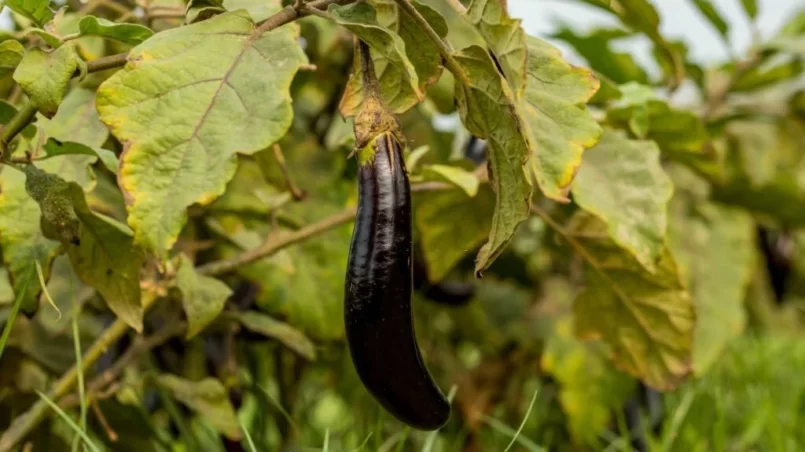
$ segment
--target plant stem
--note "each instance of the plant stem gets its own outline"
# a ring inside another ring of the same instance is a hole
[[[357,39],[357,51],[360,62],[361,74],[365,96],[380,99],[380,87],[376,75],[374,63],[371,56],[370,49],[367,43],[360,39]]]
[[[218,275],[230,272],[238,268],[273,254],[282,249],[345,224],[353,220],[357,210],[354,206],[337,214],[293,232],[279,235],[273,239],[267,241],[259,247],[248,250],[230,259],[208,263],[197,268],[200,274],[211,276]]]
[[[298,18],[303,17],[309,14],[306,10],[310,8],[318,10],[326,10],[330,4],[345,4],[352,3],[356,0],[315,0],[311,2],[304,4],[305,8],[299,8],[298,5],[289,5],[265,20],[255,31],[255,36],[259,36],[266,32],[273,30],[285,24],[293,21]]]
[[[122,53],[120,54],[110,55],[87,62],[87,72],[89,73],[101,71],[109,69],[123,66],[126,64],[128,55],[127,53]],[[74,76],[79,74],[76,73]]]
[[[17,134],[21,132],[26,126],[32,122],[35,117],[37,109],[30,101],[22,107],[3,130],[0,136],[0,158],[5,158],[5,153],[9,144]]]
[[[467,86],[471,85],[471,81],[464,70],[455,59],[452,54],[452,51],[448,45],[435,31],[409,0],[395,0],[401,9],[416,21],[422,31],[426,33],[429,38],[437,47],[444,61],[446,67],[463,85]]]
[[[303,200],[306,196],[305,192],[297,187],[291,175],[280,146],[279,144],[274,144],[272,148],[275,159],[284,178],[288,189],[295,201]]]

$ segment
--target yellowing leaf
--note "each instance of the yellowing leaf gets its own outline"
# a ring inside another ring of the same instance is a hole
[[[127,199],[129,214],[128,222],[134,230],[137,243],[163,257],[175,241],[186,220],[186,208],[195,203],[207,204],[222,193],[236,166],[235,153],[251,154],[266,148],[283,136],[291,124],[292,114],[289,89],[295,73],[307,61],[298,41],[298,28],[291,23],[258,37],[247,12],[241,10],[216,16],[206,21],[159,33],[131,51],[128,65],[100,85],[96,102],[101,118],[127,147],[120,161],[119,180]]]
[[[621,131],[608,130],[604,134],[599,144],[588,151],[572,189],[574,200],[581,208],[593,214],[607,224],[609,236],[620,246],[634,256],[651,274],[657,271],[657,263],[664,253],[667,224],[667,208],[673,192],[673,185],[661,166],[659,160],[660,152],[654,142],[629,140]]]
[[[59,243],[45,237],[40,227],[41,211],[34,199],[29,196],[25,188],[26,177],[22,172],[9,168],[4,168],[0,175],[0,242],[3,252],[3,260],[8,269],[12,286],[17,295],[21,291],[24,278],[34,262],[39,262],[47,279],[49,277],[51,265],[59,247]],[[31,278],[21,302],[21,309],[27,313],[33,313],[37,307],[37,299],[41,289],[38,278]]]
[[[232,292],[228,286],[218,279],[198,274],[195,270],[193,262],[182,253],[179,257],[179,263],[176,275],[177,286],[182,295],[182,303],[188,320],[187,339],[192,338],[200,332],[221,313],[228,298]]]
[[[631,256],[610,240],[606,224],[588,214],[582,213],[574,217],[568,232],[587,250],[586,254],[594,260],[585,270],[585,288],[577,297],[574,308],[576,334],[582,339],[601,338],[610,346],[616,366],[657,389],[665,390],[675,387],[691,370],[692,343],[694,327],[694,309],[692,301],[682,284],[673,258],[667,248],[658,264],[656,274],[650,274]]]
[[[378,23],[375,9],[369,4],[362,1],[342,6],[336,4],[330,5],[329,11],[338,23],[351,31],[370,46],[376,72],[380,85],[381,95],[387,106],[395,112],[403,112],[424,98],[422,91],[416,69],[406,54],[406,43],[401,36],[382,26]],[[343,115],[355,114],[363,98],[358,58],[354,58],[354,69],[340,106]],[[446,32],[446,25],[440,28]]]
[[[584,149],[593,146],[598,140],[601,133],[600,127],[587,111],[585,104],[598,90],[599,82],[588,70],[570,65],[562,59],[559,51],[545,41],[532,37],[528,37],[527,83],[520,103],[523,125],[531,149],[529,169],[544,194],[549,198],[561,201],[566,200],[567,192],[580,165]]]
[[[0,75],[4,75],[13,71],[22,60],[25,54],[25,50],[21,43],[13,38],[0,42]]]
[[[422,173],[426,180],[435,180],[447,182],[454,185],[464,191],[468,196],[472,197],[477,194],[480,182],[475,174],[460,167],[447,165],[434,164],[432,165],[427,165],[422,168]]]
[[[8,0],[5,4],[13,11],[33,21],[41,27],[51,21],[54,17],[54,13],[49,6],[50,0]]]

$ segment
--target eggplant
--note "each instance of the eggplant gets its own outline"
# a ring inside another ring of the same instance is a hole
[[[345,286],[345,331],[352,361],[363,384],[384,409],[411,427],[423,430],[434,430],[444,425],[450,417],[450,404],[431,376],[422,359],[415,337],[412,302],[412,233],[410,188],[398,135],[391,131],[381,131],[369,140],[367,134],[362,136],[366,143],[359,153],[359,201],[349,254]]]

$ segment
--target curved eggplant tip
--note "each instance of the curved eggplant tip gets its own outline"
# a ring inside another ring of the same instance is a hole
[[[421,410],[421,408],[414,412],[401,412],[398,406],[396,410],[386,406],[388,411],[394,415],[397,419],[415,429],[426,431],[438,430],[446,424],[450,418],[451,410],[450,404],[446,398],[442,395],[441,399],[432,401],[432,406],[427,410]]]

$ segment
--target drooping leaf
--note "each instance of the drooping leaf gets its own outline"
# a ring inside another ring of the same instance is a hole
[[[101,118],[127,147],[121,159],[119,181],[127,197],[130,224],[134,230],[137,243],[161,256],[171,247],[186,219],[186,208],[194,203],[207,204],[221,194],[235,170],[235,153],[251,154],[267,147],[284,135],[291,123],[290,84],[298,68],[307,61],[297,40],[298,30],[293,24],[259,36],[255,36],[255,26],[245,11],[237,11],[184,27],[160,33],[130,51],[128,65],[101,85],[96,102]],[[135,90],[128,88],[134,85],[145,88]],[[263,77],[253,77],[256,73],[267,74]]]
[[[694,306],[680,279],[676,265],[670,251],[666,249],[657,265],[657,272],[651,275],[628,253],[624,251],[609,238],[607,225],[590,215],[581,213],[575,216],[568,231],[586,251],[588,265],[585,271],[585,287],[574,302],[575,330],[581,339],[601,338],[610,346],[615,366],[642,380],[648,385],[658,389],[674,388],[691,370],[692,343],[694,327]]]
[[[68,84],[79,65],[79,59],[72,45],[65,45],[48,53],[39,49],[31,49],[25,56],[17,67],[14,73],[14,79],[43,115],[50,118],[55,114],[65,94]]]
[[[527,41],[528,46],[527,77],[525,92],[521,102],[522,125],[531,148],[529,167],[531,173],[546,196],[555,200],[564,201],[574,177],[581,163],[583,150],[597,143],[602,130],[586,109],[585,103],[595,94],[599,86],[597,79],[586,69],[569,65],[561,57],[559,50],[543,40],[528,36]]]
[[[155,380],[158,385],[169,392],[171,396],[210,422],[218,432],[233,440],[239,440],[242,434],[235,411],[231,404],[226,390],[220,381],[212,378],[206,378],[200,381],[191,381],[168,374],[161,374]]]
[[[500,64],[508,82],[516,96],[522,95],[526,82],[526,65],[528,50],[526,46],[526,37],[519,20],[512,19],[508,14],[505,0],[473,0],[467,11],[467,19],[477,27],[496,59]]]
[[[21,43],[13,38],[0,42],[0,76],[4,76],[8,73],[13,72],[22,60],[25,54],[25,50]]]
[[[329,10],[336,22],[349,30],[370,46],[376,73],[380,85],[381,95],[386,105],[395,112],[403,112],[424,98],[415,66],[406,54],[406,43],[401,36],[378,23],[376,11],[369,3],[357,2],[341,6],[334,4],[330,5]],[[352,76],[344,95],[340,108],[343,114],[355,113],[363,98],[361,83],[357,79],[361,77],[360,70],[353,70]],[[412,25],[406,25],[407,35],[413,32]],[[357,57],[352,68],[359,68]],[[445,28],[442,22],[440,29],[445,32]],[[418,40],[424,39],[420,34]],[[421,7],[430,11],[429,7]]]
[[[726,40],[728,38],[729,30],[729,25],[723,18],[718,10],[713,4],[712,0],[691,0],[693,4],[699,11],[716,30],[722,38]]]
[[[10,168],[5,168],[0,174],[0,242],[2,246],[4,262],[8,269],[11,282],[17,295],[21,291],[22,281],[32,263],[39,262],[46,278],[49,278],[51,263],[59,247],[59,243],[45,237],[40,227],[41,212],[39,206],[27,193],[25,187],[26,176],[21,172]],[[42,288],[37,277],[29,283],[21,302],[21,311],[32,314],[37,308],[37,298]]]
[[[88,15],[81,18],[79,25],[79,30],[82,35],[93,36],[98,36],[119,41],[131,45],[137,45],[149,38],[155,33],[152,30],[145,26],[139,24],[125,23],[116,23],[103,18]]]
[[[744,298],[755,267],[754,260],[755,233],[751,217],[745,212],[711,203],[696,201],[689,204],[675,197],[672,220],[669,233],[670,245],[675,252],[682,273],[687,280],[696,308],[696,327],[694,333],[693,372],[701,376],[719,358],[729,342],[740,335],[745,323]]]
[[[144,253],[134,245],[131,231],[125,226],[109,218],[98,215],[89,209],[83,191],[79,185],[70,182],[68,191],[74,210],[80,221],[79,243],[63,243],[75,271],[81,281],[97,290],[103,297],[110,309],[121,319],[137,331],[142,331],[143,308],[141,303],[140,270],[145,258]]]
[[[40,28],[52,20],[54,16],[54,12],[49,7],[49,0],[9,0],[5,3],[11,10],[35,22]]]
[[[193,263],[186,255],[180,254],[176,277],[177,286],[182,295],[182,302],[188,322],[186,338],[190,339],[199,333],[220,314],[224,307],[226,301],[232,292],[228,286],[218,279],[198,274],[195,270]]]
[[[300,331],[287,324],[265,314],[254,311],[236,312],[229,314],[244,326],[248,330],[277,340],[303,357],[311,361],[316,359],[316,353],[314,344]]]
[[[479,181],[477,176],[471,172],[457,166],[435,164],[423,166],[422,173],[426,180],[434,180],[447,182],[463,190],[467,195],[471,197],[475,196],[478,191],[479,185]]]
[[[418,230],[429,280],[434,282],[442,280],[457,263],[466,255],[482,244],[491,226],[491,219],[494,209],[494,194],[487,188],[482,186],[475,198],[470,198],[458,190],[446,190],[415,197],[414,217]]]
[[[661,167],[659,150],[654,142],[629,140],[622,131],[607,130],[603,135],[600,143],[586,153],[584,162],[573,185],[572,192],[574,200],[580,207],[596,216],[606,224],[609,235],[616,243],[631,254],[651,273],[657,272],[657,263],[664,253],[667,224],[667,208],[673,192],[673,185]]]
[[[43,147],[44,154],[39,156],[37,166],[43,167],[40,162],[44,163],[48,159],[54,157],[70,155],[80,155],[100,158],[104,165],[112,172],[116,172],[119,164],[117,157],[114,152],[101,148],[92,148],[79,143],[69,142],[61,142],[50,137]],[[65,180],[77,182],[85,188],[91,188],[76,178],[65,178]],[[83,166],[93,164],[96,159],[85,159]],[[42,168],[48,171],[61,174],[59,171],[54,171],[50,168]],[[76,166],[81,166],[81,162],[76,161]]]
[[[524,165],[529,157],[529,142],[523,134],[514,96],[508,85],[501,77],[488,53],[482,47],[472,46],[453,55],[467,75],[469,84],[465,87],[464,83],[456,83],[456,99],[464,126],[474,135],[487,141],[489,179],[496,196],[496,206],[488,241],[481,249],[476,260],[476,272],[481,273],[500,254],[520,223],[528,217],[531,192],[531,185],[526,177]]]

